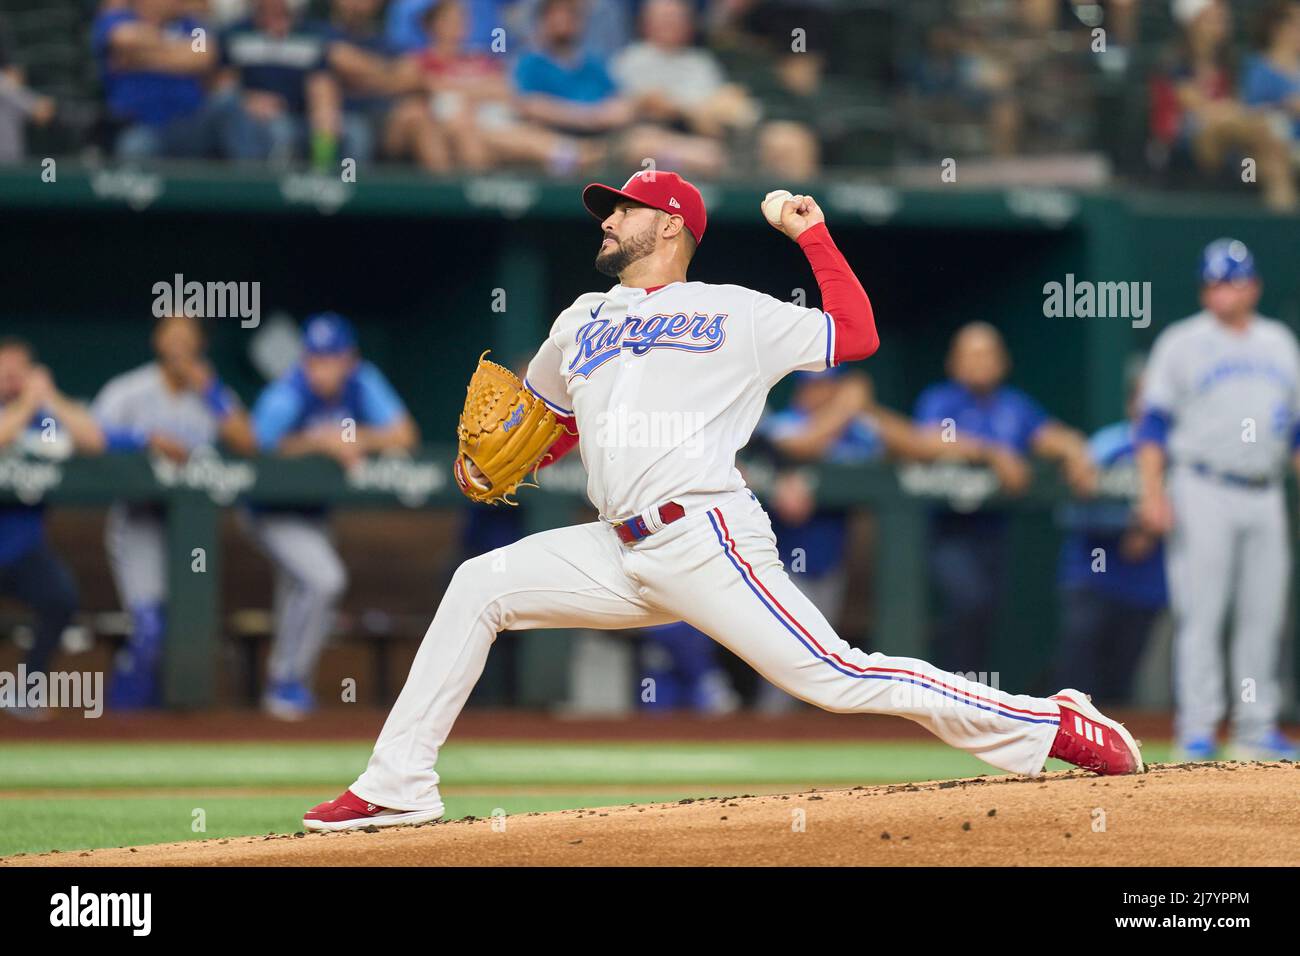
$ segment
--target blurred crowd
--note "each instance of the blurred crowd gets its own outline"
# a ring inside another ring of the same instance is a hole
[[[765,498],[791,578],[834,623],[843,623],[848,574],[850,509],[820,506],[808,467],[816,462],[951,462],[989,467],[1005,495],[1023,495],[1031,480],[1031,459],[1054,461],[1082,504],[1069,521],[1061,574],[1065,619],[1061,650],[1065,681],[1095,688],[1105,700],[1127,698],[1135,661],[1164,599],[1158,540],[1131,526],[1128,507],[1092,503],[1099,469],[1121,463],[1134,452],[1130,424],[1117,422],[1088,440],[1008,382],[1012,360],[997,328],[979,321],[960,328],[952,340],[946,379],[923,390],[910,416],[878,403],[866,373],[850,367],[797,375],[788,405],[767,411],[748,455],[773,467],[776,478]],[[159,318],[152,335],[155,360],[110,379],[87,406],[63,394],[29,342],[0,338],[0,448],[48,454],[53,444],[84,456],[144,452],[181,464],[199,449],[217,446],[234,455],[328,456],[346,469],[372,453],[411,451],[420,441],[413,419],[382,371],[361,354],[353,324],[339,314],[323,313],[309,318],[301,330],[299,355],[245,407],[207,356],[204,322],[182,314]],[[239,507],[241,530],[275,567],[272,639],[261,706],[273,716],[298,720],[314,710],[313,679],[348,583],[347,568],[333,541],[328,508],[303,506]],[[994,670],[993,641],[1007,584],[1010,513],[993,504],[970,514],[939,507],[932,517],[928,547],[931,579],[942,601],[929,654],[938,665],[961,673]],[[105,527],[106,558],[131,630],[109,685],[109,706],[124,709],[158,706],[167,603],[166,520],[159,506],[123,500],[110,509]],[[47,670],[79,603],[73,575],[47,541],[43,506],[0,506],[0,594],[30,607],[36,615],[28,671]],[[642,673],[655,680],[654,708],[726,712],[741,704],[715,644],[687,625],[651,629],[641,639]],[[459,546],[465,559],[507,544],[526,533],[519,510],[470,508]],[[780,712],[798,705],[771,686],[761,685],[753,702],[763,711]],[[1087,573],[1093,548],[1113,546],[1115,556],[1106,576]],[[512,642],[505,642],[492,666],[509,668]]]
[[[94,61],[95,119],[83,138],[120,160],[203,159],[250,163],[309,163],[335,172],[341,160],[409,164],[433,173],[512,167],[563,174],[646,161],[704,178],[759,173],[800,182],[831,168],[920,164],[950,157],[1004,165],[1003,180],[1034,162],[1038,180],[1095,185],[1097,173],[1079,157],[1099,157],[1124,177],[1182,186],[1255,187],[1273,209],[1294,209],[1300,137],[1300,5],[1292,0],[921,0],[891,5],[841,0],[102,0],[84,27],[84,56]],[[26,59],[0,14],[0,163],[22,157],[24,130],[59,122],[60,103],[23,74]]]
[[[686,0],[331,0],[324,5],[288,0],[204,3],[191,0],[102,0],[88,39],[103,99],[102,143],[119,160],[204,159],[283,164],[306,161],[333,172],[341,160],[411,163],[431,173],[484,170],[510,164],[564,175],[606,163],[639,166],[648,156],[661,166],[716,177],[746,156],[763,171],[794,179],[810,179],[819,168],[818,142],[809,125],[764,107],[699,40],[705,29],[701,15],[712,14],[709,29],[737,44],[764,44],[761,17],[750,17],[764,2],[730,0],[716,8]],[[51,102],[26,103],[32,122],[48,121]]]

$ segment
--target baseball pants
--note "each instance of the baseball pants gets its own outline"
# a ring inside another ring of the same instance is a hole
[[[167,575],[166,530],[163,516],[156,510],[116,503],[109,509],[105,526],[105,543],[112,575],[123,607],[130,609],[142,606],[161,606],[167,595],[166,583]]]
[[[598,522],[539,533],[464,563],[455,574],[418,651],[406,683],[381,732],[366,770],[350,789],[364,800],[394,809],[411,810],[439,808],[437,758],[499,632],[512,629],[565,628],[619,629],[686,620],[741,657],[770,681],[796,697],[834,712],[895,714],[916,721],[946,742],[1005,770],[1034,776],[1041,771],[1059,724],[1058,704],[1046,699],[1013,695],[943,672],[922,661],[863,652],[839,638],[816,607],[791,582],[780,563],[771,524],[759,503],[747,492],[719,495],[713,507],[693,512],[636,543],[624,545],[607,524]]]
[[[1175,624],[1173,663],[1177,737],[1182,741],[1213,735],[1227,712],[1222,631],[1229,604],[1233,614],[1228,668],[1233,704],[1231,710],[1233,738],[1242,743],[1255,744],[1276,725],[1281,704],[1279,679],[1282,632],[1290,573],[1290,552],[1284,494],[1280,483],[1261,489],[1228,485],[1185,468],[1174,468],[1169,479],[1169,493],[1176,520],[1166,546],[1167,575]]]
[[[336,606],[347,586],[346,570],[332,542],[327,517],[292,513],[261,512],[248,516],[248,527],[253,537],[270,558],[276,569],[273,599],[275,630],[268,666],[268,679],[278,682],[289,681],[310,683],[319,657],[334,624]]]
[[[72,621],[78,605],[78,589],[71,572],[43,540],[35,547],[11,563],[0,566],[0,596],[11,597],[29,606],[34,611],[34,641],[24,661],[30,672],[48,672],[59,647],[62,634]]]

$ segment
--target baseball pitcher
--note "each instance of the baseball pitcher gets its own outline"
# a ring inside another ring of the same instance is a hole
[[[1221,238],[1204,249],[1201,271],[1203,311],[1173,324],[1158,336],[1146,371],[1138,456],[1141,485],[1138,517],[1151,532],[1167,534],[1166,569],[1175,624],[1174,652],[1175,730],[1179,752],[1187,759],[1211,759],[1216,753],[1215,735],[1226,710],[1221,630],[1230,603],[1234,609],[1231,660],[1233,756],[1242,759],[1296,759],[1296,748],[1278,731],[1280,654],[1290,562],[1283,478],[1287,460],[1300,448],[1300,350],[1293,334],[1283,323],[1256,315],[1261,286],[1251,254],[1241,241]]]
[[[482,362],[472,381],[460,425],[456,481],[471,499],[496,500],[511,493],[546,458],[553,461],[576,444],[588,474],[588,495],[601,517],[593,523],[542,532],[467,562],[457,569],[364,772],[344,794],[305,813],[304,827],[320,831],[420,823],[442,816],[436,759],[500,631],[538,628],[633,628],[684,620],[735,652],[773,683],[798,698],[835,712],[896,714],[916,721],[945,741],[1005,770],[1036,776],[1050,755],[1107,775],[1143,770],[1138,745],[1121,725],[1103,716],[1080,691],[1066,690],[1049,699],[1014,695],[939,670],[923,661],[862,652],[843,641],[783,570],[769,518],[736,469],[735,453],[749,441],[772,385],[795,370],[820,370],[873,355],[879,343],[869,298],[828,232],[821,209],[809,195],[764,202],[768,221],[802,249],[819,284],[823,309],[798,307],[747,288],[688,281],[687,268],[707,225],[700,191],[673,172],[641,171],[619,189],[593,183],[583,191],[584,206],[602,223],[596,269],[618,280],[608,291],[585,293],[560,314],[518,386],[505,370]]]

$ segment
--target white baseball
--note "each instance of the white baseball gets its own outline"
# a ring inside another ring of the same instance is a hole
[[[762,210],[765,217],[770,223],[776,226],[780,225],[783,206],[785,201],[793,198],[793,194],[785,189],[778,189],[770,192],[766,195],[762,203]]]

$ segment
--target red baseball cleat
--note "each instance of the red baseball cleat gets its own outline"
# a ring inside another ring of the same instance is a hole
[[[444,810],[441,803],[434,809],[403,811],[382,807],[366,801],[347,790],[338,798],[317,805],[304,814],[303,825],[306,830],[317,831],[339,831],[369,827],[387,827],[417,824],[436,821],[442,817]]]
[[[1091,702],[1089,697],[1078,690],[1065,689],[1050,698],[1058,703],[1060,710],[1060,725],[1049,755],[1088,770],[1104,775],[1118,775],[1144,772],[1145,768],[1138,744],[1123,725],[1104,716]]]

